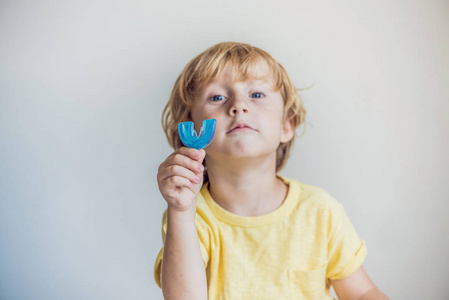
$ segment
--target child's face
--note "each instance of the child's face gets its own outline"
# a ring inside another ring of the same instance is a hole
[[[228,65],[223,69],[217,78],[200,91],[194,101],[191,111],[191,118],[195,125],[195,129],[198,133],[204,119],[217,119],[215,139],[206,149],[208,156],[218,158],[229,159],[233,157],[260,157],[270,155],[276,155],[276,150],[280,142],[287,142],[293,137],[294,131],[290,122],[283,122],[283,114],[284,102],[280,91],[275,91],[272,80],[263,64],[257,64],[256,69],[258,79],[249,78],[243,81],[236,80],[232,75],[232,70]]]

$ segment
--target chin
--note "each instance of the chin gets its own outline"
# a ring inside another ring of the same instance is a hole
[[[225,152],[228,157],[239,159],[247,159],[256,158],[261,156],[265,156],[264,152],[259,148],[253,146],[249,146],[245,147],[234,147]]]

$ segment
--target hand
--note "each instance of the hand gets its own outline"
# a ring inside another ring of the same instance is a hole
[[[196,206],[195,200],[202,186],[203,180],[203,174],[204,168],[202,164],[206,153],[204,149],[197,150],[192,148],[181,147],[170,155],[159,167],[157,177],[160,192],[168,204],[169,208],[173,208],[177,211],[182,212],[189,210],[195,210]]]

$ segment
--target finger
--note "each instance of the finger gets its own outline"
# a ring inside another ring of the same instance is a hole
[[[201,164],[202,164],[203,161],[206,155],[206,151],[203,149],[195,149],[186,147],[182,147],[178,149],[180,154],[183,154],[189,157],[194,160],[195,160]]]
[[[197,159],[196,160],[200,163],[202,163],[206,155],[206,151],[203,149],[199,149],[199,154]]]
[[[161,168],[161,169],[166,168],[173,165],[178,165],[183,167],[189,169],[197,174],[203,173],[204,169],[203,165],[199,162],[181,153],[177,153],[173,155],[168,157]]]
[[[192,159],[197,161],[202,162],[202,159],[204,159],[204,155],[205,153],[204,149],[197,149],[185,147],[182,147],[178,149],[177,152],[186,156]]]
[[[175,165],[170,165],[162,169],[161,168],[160,175],[159,175],[161,180],[163,180],[169,177],[176,176],[184,177],[185,178],[189,180],[193,183],[196,184],[200,182],[201,182],[201,178],[198,174],[194,172],[189,169],[177,164],[173,164]]]
[[[168,188],[168,190],[175,190],[178,188],[186,188],[190,190],[194,193],[195,193],[193,189],[194,187],[192,183],[186,178],[179,176],[172,176],[162,180],[164,181],[172,188]]]

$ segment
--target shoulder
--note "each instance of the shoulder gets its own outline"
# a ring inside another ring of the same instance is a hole
[[[310,208],[313,208],[323,210],[327,210],[338,211],[342,209],[341,203],[332,196],[329,192],[324,189],[320,187],[302,182],[291,178],[281,177],[281,179],[285,181],[289,185],[291,190],[297,191],[295,195],[298,205]]]
[[[295,179],[285,178],[283,179],[289,184],[293,199],[288,200],[294,202],[291,205],[291,212],[290,216],[295,219],[299,218],[308,222],[327,229],[328,234],[335,229],[345,216],[345,212],[342,204],[326,190],[320,187],[302,182]]]

